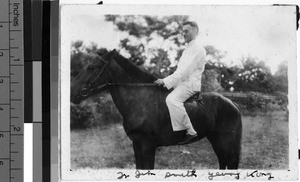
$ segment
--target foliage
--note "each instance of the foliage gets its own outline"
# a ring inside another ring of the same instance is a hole
[[[102,48],[99,49],[95,43],[91,43],[91,45],[87,47],[83,45],[83,41],[79,40],[72,42],[71,49],[71,80],[88,64],[93,62],[96,61],[97,52],[102,51],[106,51],[106,49]]]
[[[109,94],[104,92],[104,93],[99,94],[92,97],[84,101],[79,105],[71,105],[71,129],[83,129],[98,126],[105,126],[113,123],[117,123],[122,121],[122,117],[117,110]]]
[[[280,91],[286,93],[288,92],[288,69],[287,62],[285,61],[283,62],[278,66],[278,70],[277,71],[273,77],[274,77],[275,86],[277,91]]]
[[[217,60],[209,60],[206,66],[206,69],[213,69],[217,71],[219,75],[219,81],[224,89],[229,91],[240,91],[247,92],[252,91],[266,93],[276,93],[274,92],[279,91],[287,93],[288,89],[287,64],[286,61],[280,64],[277,72],[273,76],[271,73],[269,67],[267,67],[263,61],[260,61],[255,58],[249,56],[241,58],[242,67],[235,66],[229,67],[218,59]]]
[[[190,17],[186,16],[155,16],[133,15],[119,16],[121,15],[107,15],[105,17],[107,21],[112,21],[119,31],[126,32],[130,35],[126,38],[120,41],[120,48],[130,54],[129,59],[137,65],[143,65],[143,67],[151,73],[158,77],[165,77],[170,74],[175,70],[176,62],[180,57],[183,51],[184,39],[180,36],[181,30],[180,25]],[[220,50],[211,45],[205,46],[208,61],[206,69],[215,69],[219,75],[218,81],[225,90],[244,91],[257,91],[267,93],[271,93],[276,90],[287,91],[287,75],[283,74],[285,69],[284,65],[281,66],[282,72],[273,78],[269,68],[263,62],[249,56],[241,59],[243,65],[242,68],[236,66],[232,67],[227,66],[220,61],[225,57],[227,53]]]
[[[119,31],[127,32],[128,36],[120,41],[120,53],[128,57],[134,63],[143,69],[160,78],[166,77],[175,71],[177,63],[182,53],[184,45],[184,41],[181,35],[181,24],[189,18],[188,16],[156,16],[134,15],[127,15],[123,16],[117,15],[105,15],[106,21],[111,21]],[[204,71],[204,78],[209,78],[213,71],[216,78],[214,82],[208,79],[202,83],[204,88],[220,88],[220,84],[225,90],[232,91],[241,91],[245,92],[252,91],[256,91],[266,93],[272,93],[275,91],[288,92],[287,66],[286,62],[280,65],[275,75],[272,75],[269,68],[264,63],[264,62],[250,56],[241,58],[242,67],[235,66],[229,67],[221,60],[226,56],[227,52],[222,51],[211,45],[205,46],[207,54],[207,58],[206,70],[215,70],[210,72]],[[93,43],[89,47],[84,46],[82,41],[79,40],[72,43],[71,52],[71,78],[77,75],[83,67],[89,63],[94,61],[98,51],[97,45]],[[209,91],[214,91],[207,89],[203,89]],[[102,48],[100,51],[106,49]]]
[[[259,112],[278,111],[287,111],[288,99],[286,94],[282,92],[277,92],[273,94],[266,94],[258,92],[254,92],[250,91],[252,92],[233,92],[235,93],[227,92],[222,92],[223,95],[230,99],[234,102],[238,104],[243,114],[250,115],[253,113],[255,114],[258,110]]]
[[[174,61],[178,59],[181,55],[183,48],[184,41],[182,36],[180,36],[181,31],[180,26],[182,23],[188,19],[188,16],[155,16],[133,15],[120,16],[118,15],[107,15],[105,20],[113,22],[120,31],[128,32],[129,36],[126,38],[120,41],[120,48],[131,56],[128,59],[137,65],[143,65],[146,70],[158,77],[164,77],[168,75],[174,71],[173,67],[175,66]]]
[[[243,59],[242,57],[243,68],[239,70],[239,71],[235,80],[234,79],[233,87],[234,87],[236,91],[256,91],[266,93],[271,93],[275,91],[275,83],[269,68],[267,67],[263,61],[257,62],[256,58],[248,57],[244,57]]]
[[[91,116],[92,118],[92,113],[88,107],[82,107],[75,105],[71,105],[71,109],[70,118],[71,123],[70,125],[71,129],[76,129],[85,128],[89,127],[90,124],[89,123]]]
[[[262,111],[275,110],[286,110],[287,108],[288,107],[284,107],[287,103],[284,104],[281,98],[276,97],[270,98],[257,92],[248,92],[246,100],[247,100],[246,107],[247,111],[253,111],[258,110]]]
[[[250,56],[241,58],[242,67],[235,66],[229,67],[224,63],[218,60],[209,60],[206,66],[206,69],[213,69],[218,71],[219,77],[219,81],[224,89],[230,91],[241,91],[246,92],[253,91],[265,93],[274,93],[279,88],[283,88],[279,91],[284,91],[287,86],[283,86],[281,82],[276,80],[276,73],[274,77],[270,71],[269,67],[267,67],[263,61],[259,61],[255,58]],[[287,74],[278,74],[277,80],[287,80]]]

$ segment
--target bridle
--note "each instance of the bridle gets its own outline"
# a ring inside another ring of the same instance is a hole
[[[108,84],[108,82],[106,78],[106,83],[99,86],[95,88],[94,87],[94,86],[96,82],[104,72],[107,79],[107,73],[106,69],[108,64],[109,63],[105,60],[100,56],[99,55],[100,61],[104,63],[104,65],[94,79],[87,84],[87,86],[83,87],[80,91],[79,95],[76,97],[82,96],[80,97],[84,97],[88,96],[88,95],[96,90],[99,90],[105,88]]]
[[[87,97],[89,94],[98,90],[102,90],[106,87],[111,86],[117,86],[115,85],[122,86],[152,86],[150,87],[157,86],[157,85],[153,83],[110,83],[108,82],[108,78],[109,78],[107,69],[109,62],[105,60],[99,55],[100,60],[104,65],[99,72],[92,81],[89,82],[86,86],[81,89],[78,96],[75,97],[77,98],[81,96],[82,97]],[[96,87],[94,87],[94,86],[97,81],[104,73],[106,78],[106,82]]]

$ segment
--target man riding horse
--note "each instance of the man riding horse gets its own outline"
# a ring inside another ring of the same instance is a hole
[[[155,81],[156,84],[165,86],[168,90],[174,88],[174,90],[166,97],[166,103],[169,110],[173,131],[178,131],[185,130],[187,131],[185,139],[178,144],[187,144],[197,139],[197,133],[194,129],[184,106],[184,102],[190,97],[196,93],[201,91],[201,79],[205,66],[205,60],[206,52],[204,48],[199,44],[197,37],[199,31],[198,26],[195,22],[188,21],[183,23],[183,34],[185,41],[188,44],[183,52],[178,64],[177,69],[174,73],[163,79],[159,79]]]
[[[110,92],[111,96],[123,119],[123,124],[125,132],[132,141],[132,145],[134,150],[136,167],[138,169],[154,169],[156,148],[162,146],[168,146],[189,143],[199,140],[206,137],[211,144],[218,158],[220,169],[237,169],[239,164],[239,160],[241,148],[242,128],[241,114],[236,104],[229,99],[218,93],[210,92],[201,94],[201,103],[194,100],[185,101],[195,93],[200,91],[201,85],[201,79],[204,68],[205,50],[197,43],[196,38],[198,31],[197,25],[193,22],[185,22],[183,27],[185,39],[188,44],[181,58],[176,71],[171,75],[163,79],[159,79],[145,72],[114,50],[97,57],[98,61],[88,65],[72,80],[71,89],[71,101],[76,104],[89,97],[106,89]],[[156,86],[153,82],[159,85],[163,85],[167,88]],[[174,88],[171,93],[169,89]],[[187,136],[185,130],[187,130]]]

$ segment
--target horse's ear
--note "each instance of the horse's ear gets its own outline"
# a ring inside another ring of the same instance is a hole
[[[108,50],[103,48],[99,49],[98,49],[96,53],[100,56],[103,56],[107,54],[108,52]]]
[[[109,58],[116,54],[117,53],[116,49],[114,49],[108,53],[106,57]]]
[[[116,51],[118,50],[114,49],[110,52],[112,52],[112,56],[118,52]]]

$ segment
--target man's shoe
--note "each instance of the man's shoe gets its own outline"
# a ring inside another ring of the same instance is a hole
[[[197,134],[193,135],[187,134],[183,141],[179,142],[178,145],[182,145],[186,144],[191,143],[197,140],[198,135]]]

